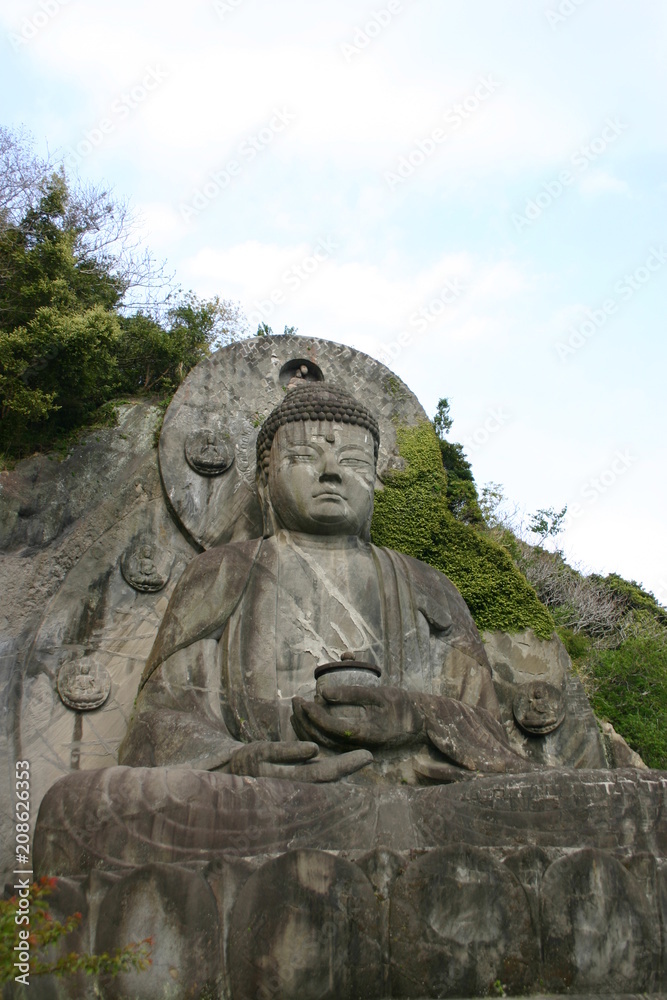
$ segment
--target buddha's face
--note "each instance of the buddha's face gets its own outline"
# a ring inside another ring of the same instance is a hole
[[[269,493],[272,506],[282,528],[313,534],[338,535],[361,535],[366,532],[372,512],[375,475],[374,447],[372,434],[361,426],[328,422],[298,421],[278,427],[272,444],[269,473]]]

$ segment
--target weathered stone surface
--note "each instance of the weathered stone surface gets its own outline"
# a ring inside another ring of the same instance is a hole
[[[231,851],[222,857],[206,866],[203,873],[215,898],[221,930],[221,940],[222,968],[219,983],[219,995],[227,1000],[231,995],[229,948],[229,931],[234,906],[241,890],[258,866],[258,862],[245,860],[236,856]]]
[[[284,1000],[379,1000],[383,995],[378,910],[372,887],[358,867],[330,854],[301,850],[287,853],[269,862],[250,877],[239,894],[231,919],[229,954],[230,974],[233,1000],[255,1000],[263,996]]]
[[[222,423],[219,419],[209,421],[207,426],[202,429],[193,431],[186,437],[184,449],[186,460],[193,470],[201,475],[208,476],[220,475],[230,469],[234,461],[234,449],[228,440],[229,436]]]
[[[484,633],[483,638],[501,708],[504,723],[511,745],[535,762],[548,766],[585,768],[615,766],[635,766],[627,761],[620,765],[607,760],[598,727],[580,681],[573,672],[572,664],[563,643],[555,635],[549,642],[538,639],[530,629],[522,633]],[[525,711],[531,702],[535,708],[535,688],[551,692],[551,713],[562,720],[550,730],[541,735],[536,728],[531,732],[517,720],[518,705]],[[562,704],[556,708],[557,692],[561,692]]]
[[[549,989],[605,991],[653,990],[661,986],[661,933],[642,888],[618,861],[598,851],[582,850],[554,862],[545,875],[542,886],[542,918],[544,941],[544,981]]]
[[[257,439],[257,485],[265,537],[221,545],[194,558],[175,591],[148,662],[134,712],[118,756],[121,763],[134,766],[225,767],[233,773],[289,779],[299,767],[299,781],[337,781],[364,769],[356,781],[418,783],[422,770],[414,763],[423,746],[431,751],[429,778],[448,780],[453,766],[469,771],[516,772],[531,770],[536,766],[511,748],[499,721],[500,710],[480,636],[460,595],[448,579],[427,565],[369,543],[379,438],[378,423],[368,407],[339,386],[304,381],[291,387],[268,416]],[[319,684],[315,699],[315,682],[321,667],[351,654],[382,677],[379,686]],[[311,761],[314,746],[332,752]]]
[[[392,995],[398,997],[432,996],[445,997],[488,995],[496,982],[502,983],[512,995],[520,994],[535,984],[539,965],[539,941],[525,892],[511,872],[476,848],[454,847],[431,852],[414,862],[397,882],[392,895],[390,923]]]
[[[617,851],[628,856],[644,851],[667,858],[667,773],[652,771],[555,771],[521,775],[479,777],[470,782],[434,787],[323,785],[174,769],[117,768],[73,775],[54,786],[44,801],[35,839],[35,852],[41,873],[78,874],[93,868],[212,859],[227,851],[242,857],[253,857],[298,847],[365,852],[382,847],[397,851],[434,848],[462,842],[481,847],[597,848]]]
[[[537,774],[517,775],[503,779],[485,777],[447,789],[447,800],[452,812],[443,817],[439,808],[439,798],[445,790],[434,788],[421,793],[418,825],[420,841],[434,844],[445,830],[448,837],[475,845],[528,844],[541,847],[592,846],[631,854],[637,851],[648,851],[662,858],[667,852],[667,776],[667,772],[622,770],[612,771],[574,769],[570,770],[546,770]]]
[[[75,771],[116,765],[118,747],[124,736],[144,664],[176,580],[159,592],[138,592],[124,579],[120,567],[121,556],[134,536],[150,531],[160,545],[175,552],[176,579],[194,553],[170,519],[162,499],[147,500],[94,541],[73,566],[59,590],[45,608],[30,649],[26,651],[22,683],[20,714],[16,721],[17,756],[32,761],[31,786],[32,805],[35,812],[45,791],[62,775]],[[100,708],[83,713],[63,703],[56,688],[60,672],[90,662],[110,677],[110,693]]]
[[[58,694],[65,705],[75,711],[91,711],[102,706],[108,697],[111,689],[111,678],[108,670],[89,657],[63,663],[58,672],[57,681]]]
[[[553,849],[550,853],[539,847],[528,846],[506,856],[503,861],[513,873],[524,888],[529,902],[533,922],[535,927],[540,927],[540,895],[543,876],[552,861]]]
[[[143,592],[156,592],[162,590],[168,582],[172,567],[174,558],[170,549],[164,546],[163,541],[146,532],[133,538],[131,542],[121,557],[120,566],[123,577],[134,589]]]
[[[95,943],[95,953],[110,952],[129,943],[152,938],[150,973],[134,972],[103,978],[101,994],[106,1000],[153,1000],[158,997],[173,997],[203,1000],[218,995],[218,981],[221,975],[221,933],[214,896],[202,876],[177,866],[150,865],[135,870],[115,884],[104,897],[104,908],[109,917],[98,922]]]
[[[118,563],[124,548],[143,530],[156,532],[161,545],[175,546],[177,576],[195,552],[168,516],[160,481],[153,438],[160,414],[156,407],[136,404],[120,406],[118,427],[99,429],[86,436],[62,462],[52,455],[33,458],[0,475],[0,585],[3,597],[0,612],[0,692],[2,703],[0,751],[7,760],[31,760],[31,804],[34,818],[43,793],[56,779],[74,768],[116,763],[115,751],[124,733],[145,658],[149,652],[170,593],[169,587],[157,595],[138,595],[122,580]],[[77,661],[93,654],[111,675],[112,693],[102,708],[79,715],[62,704],[56,689],[57,672],[64,662]],[[10,824],[13,806],[13,790],[8,767],[0,777],[0,869],[12,869]]]
[[[544,736],[554,731],[563,723],[566,712],[564,693],[561,689],[540,680],[536,680],[520,686],[513,700],[513,714],[516,722],[522,730],[530,735]]]
[[[623,737],[617,733],[611,723],[601,722],[601,727],[608,759],[611,766],[619,768],[629,767],[647,769],[647,766],[639,755],[631,749]]]
[[[662,977],[661,986],[667,989],[667,861],[662,860],[657,863],[656,870],[656,880],[657,906],[659,914],[662,934]]]

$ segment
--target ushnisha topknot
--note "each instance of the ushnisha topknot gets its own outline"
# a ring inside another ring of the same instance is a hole
[[[267,480],[269,468],[269,457],[273,439],[279,427],[288,423],[311,420],[347,423],[361,426],[370,431],[374,440],[375,461],[377,462],[380,437],[378,423],[370,411],[345,390],[333,385],[325,385],[321,382],[300,382],[294,379],[284,399],[270,414],[260,428],[257,440],[257,469]]]

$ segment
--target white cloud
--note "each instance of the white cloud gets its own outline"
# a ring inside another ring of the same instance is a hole
[[[592,170],[582,175],[579,184],[579,188],[582,193],[589,196],[596,196],[602,194],[612,193],[617,194],[630,194],[630,188],[627,182],[619,179],[607,172],[602,170]]]
[[[160,6],[159,18],[152,5],[119,3],[112,11],[73,0],[31,42],[22,53],[40,75],[79,91],[79,100],[71,107],[69,131],[57,138],[66,145],[76,140],[103,117],[124,92],[139,82],[148,68],[159,66],[169,77],[126,130],[125,148],[147,168],[158,169],[168,155],[174,172],[193,181],[237,152],[242,141],[268,121],[275,106],[288,108],[298,119],[272,153],[282,160],[344,165],[347,171],[371,166],[379,172],[392,169],[395,160],[438,127],[446,127],[451,137],[428,166],[449,179],[463,171],[524,170],[530,163],[541,165],[568,153],[584,126],[572,110],[498,73],[492,64],[464,71],[442,64],[427,74],[420,72],[419,55],[406,53],[399,66],[378,58],[383,52],[382,39],[350,67],[341,57],[338,40],[349,32],[360,15],[353,4],[330,23],[327,34],[313,18],[303,21],[298,32],[282,30],[278,36],[258,41],[253,20],[249,16],[252,0],[221,22],[211,4],[201,0],[189,7],[185,29],[182,6],[170,1]],[[445,125],[447,110],[471,97],[481,79],[492,78],[500,85],[458,128]],[[6,24],[16,24],[21,10],[17,2],[5,14]]]
[[[184,264],[185,282],[202,295],[217,294],[239,300],[255,326],[261,318],[279,332],[285,324],[298,326],[301,333],[348,341],[377,357],[389,350],[392,358],[414,352],[427,342],[434,367],[446,367],[448,351],[455,345],[494,344],[508,337],[507,318],[500,313],[510,294],[517,294],[527,285],[527,278],[517,266],[507,261],[492,263],[475,260],[469,253],[445,254],[436,262],[408,275],[407,269],[344,259],[342,246],[321,263],[311,276],[295,272],[318,244],[314,241],[287,246],[249,241],[222,251],[209,247],[198,252]],[[404,348],[397,340],[402,333],[409,333],[409,343]],[[271,301],[276,292],[284,297],[278,305]]]

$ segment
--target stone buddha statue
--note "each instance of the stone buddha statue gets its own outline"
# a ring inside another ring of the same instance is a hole
[[[263,517],[263,537],[218,544],[192,559],[172,594],[145,669],[116,767],[72,772],[53,785],[42,801],[34,839],[35,873],[61,876],[100,954],[151,934],[155,941],[151,974],[126,974],[100,995],[111,998],[216,997],[237,1000],[335,1000],[484,996],[505,988],[513,995],[568,991],[623,994],[654,989],[665,969],[655,900],[666,898],[667,774],[539,766],[510,747],[483,643],[461,595],[445,576],[413,558],[370,544],[379,432],[375,416],[347,390],[297,379],[262,425],[257,440],[257,486]],[[561,691],[531,681],[507,702],[529,740],[542,740],[562,719]]]
[[[482,642],[464,601],[449,579],[412,558],[369,544],[379,438],[378,424],[367,408],[343,389],[293,379],[285,397],[263,424],[257,440],[257,480],[264,521],[264,538],[227,544],[203,553],[188,566],[173,596],[146,667],[132,720],[118,756],[120,764],[218,770],[247,775],[320,782],[341,779],[365,769],[356,780],[455,780],[469,771],[528,771],[535,766],[509,748]],[[315,670],[329,666],[315,696]],[[379,668],[351,673],[344,664]]]

